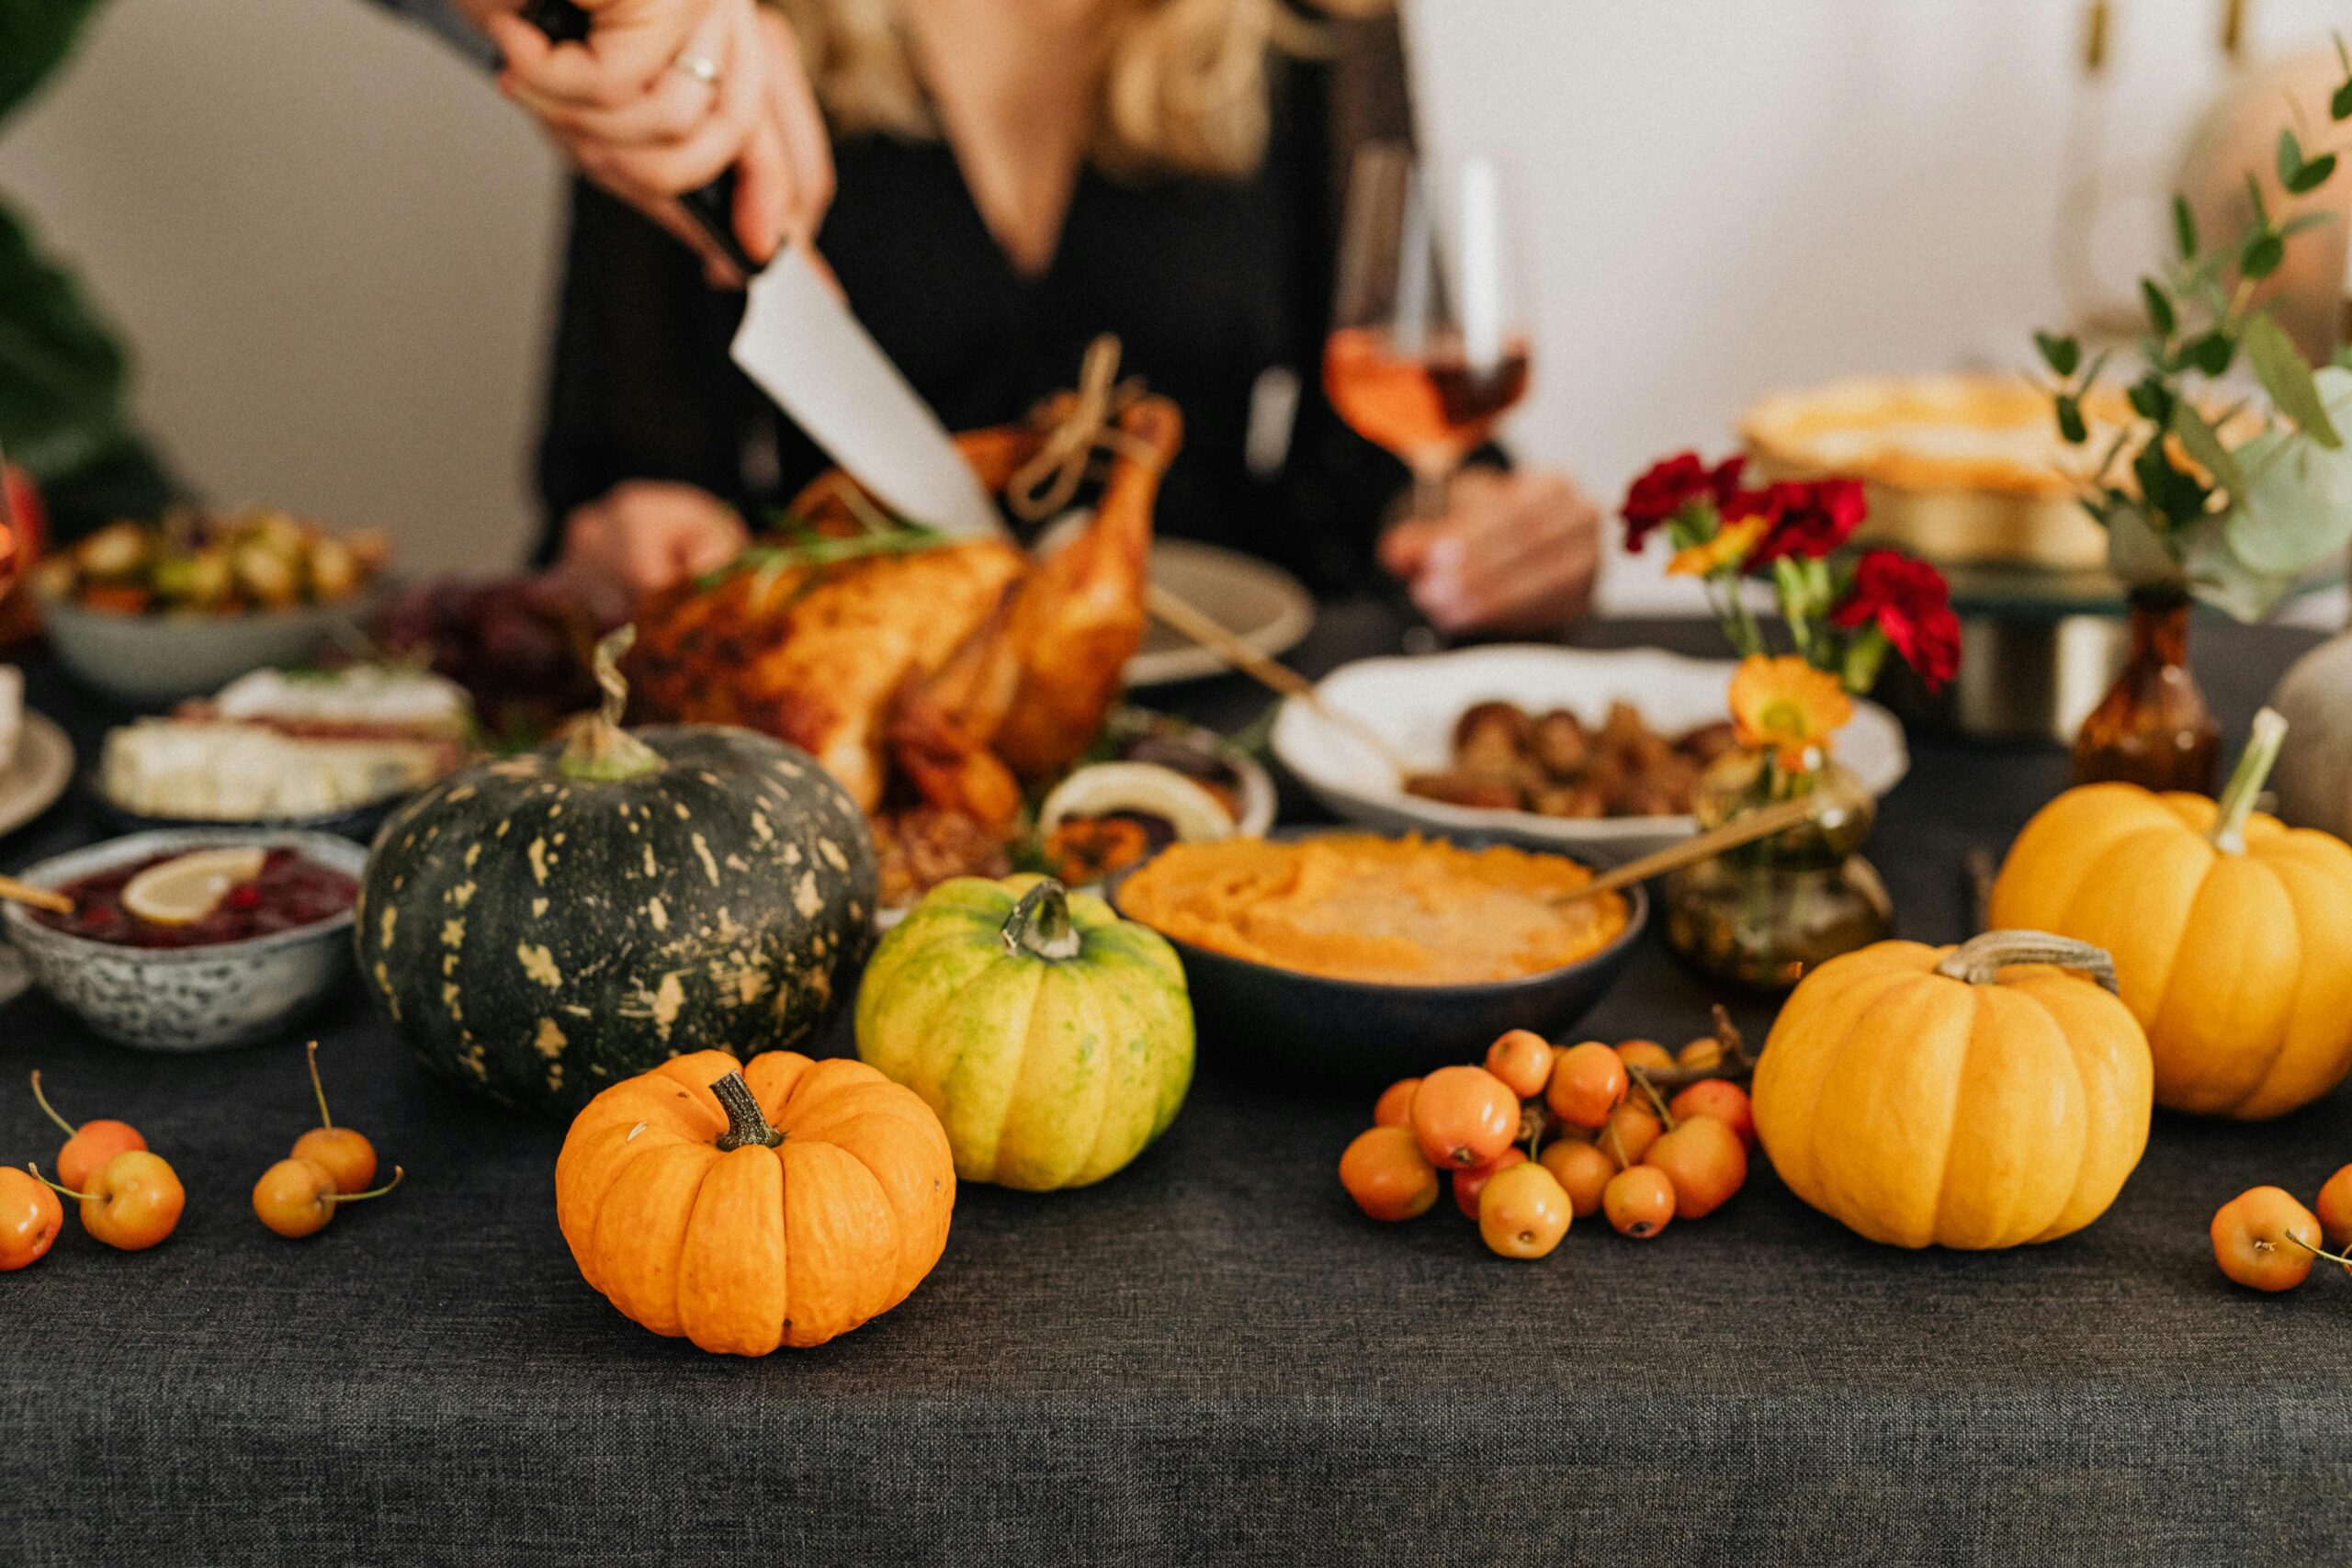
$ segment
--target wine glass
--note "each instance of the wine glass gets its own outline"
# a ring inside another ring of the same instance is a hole
[[[1353,430],[1403,460],[1414,476],[1414,516],[1443,516],[1450,477],[1525,392],[1529,373],[1528,342],[1503,170],[1488,157],[1455,160],[1436,189],[1408,147],[1376,141],[1359,151],[1351,172],[1341,238],[1333,329],[1326,346],[1324,381],[1329,402]]]

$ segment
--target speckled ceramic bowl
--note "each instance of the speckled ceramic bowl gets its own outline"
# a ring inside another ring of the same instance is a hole
[[[40,922],[24,908],[9,903],[0,921],[37,982],[97,1033],[128,1045],[156,1051],[198,1052],[253,1043],[278,1032],[322,1000],[350,968],[350,911],[296,929],[235,942],[168,950],[133,949],[75,936]],[[122,864],[169,852],[215,846],[257,844],[292,848],[357,880],[367,859],[365,847],[332,834],[296,831],[177,829],[131,834],[52,858],[20,873],[22,880],[50,888]]]

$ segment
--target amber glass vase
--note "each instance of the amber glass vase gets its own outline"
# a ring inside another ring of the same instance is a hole
[[[2217,784],[2220,730],[2188,668],[2186,655],[2192,603],[2183,590],[2168,586],[2134,589],[2130,599],[2130,645],[2126,662],[2115,683],[2082,724],[2071,753],[2074,784],[2120,780],[2156,790],[2182,790],[2211,795]]]
[[[1847,786],[1838,793],[1849,801],[1805,823],[1668,875],[1660,891],[1668,942],[1685,960],[1713,977],[1765,989],[1785,990],[1818,964],[1886,937],[1891,930],[1892,905],[1875,869],[1858,852],[1874,824],[1874,808],[1849,773],[1815,753],[1805,769],[1786,769],[1768,752],[1735,751],[1717,759],[1703,774],[1692,808],[1703,830],[1765,806],[1815,793],[1833,780]]]

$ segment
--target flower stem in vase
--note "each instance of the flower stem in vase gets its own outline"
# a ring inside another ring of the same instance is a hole
[[[2072,750],[2072,772],[2075,784],[2110,781],[2132,782],[2154,790],[2181,790],[2211,794],[2216,785],[2220,730],[2188,665],[2187,649],[2191,606],[2188,594],[2176,587],[2135,588],[2131,597],[2129,653],[2116,682],[2083,723]]]

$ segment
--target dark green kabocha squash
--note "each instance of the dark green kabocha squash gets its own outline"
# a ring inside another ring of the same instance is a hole
[[[614,663],[627,645],[627,628],[597,651],[606,704],[567,742],[456,773],[390,818],[376,840],[360,890],[355,939],[360,968],[379,1006],[429,1068],[498,1101],[570,1115],[603,1089],[682,1053],[717,1048],[743,1056],[803,1042],[835,1001],[837,983],[869,948],[876,904],[875,853],[863,815],[844,790],[806,752],[751,731],[707,725],[622,729],[624,690]]]

